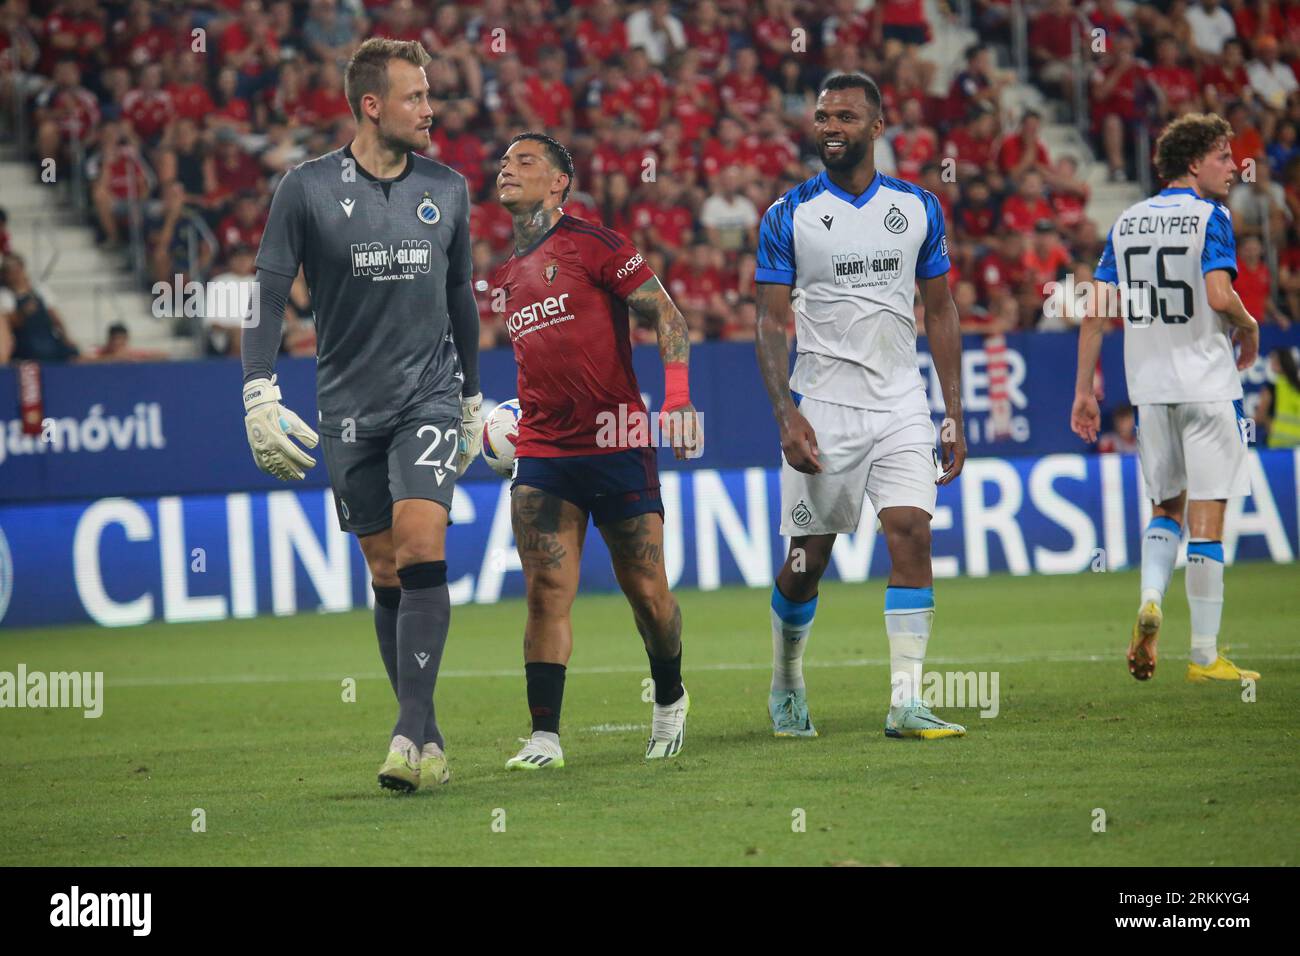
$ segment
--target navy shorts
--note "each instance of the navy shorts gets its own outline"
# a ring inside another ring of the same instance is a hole
[[[521,485],[533,487],[573,504],[589,514],[597,527],[648,513],[664,516],[655,452],[649,447],[609,453],[547,458],[525,457],[517,459],[512,488]]]

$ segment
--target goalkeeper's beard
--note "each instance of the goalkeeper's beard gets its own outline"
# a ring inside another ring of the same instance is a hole
[[[824,143],[819,142],[817,145],[819,156],[826,169],[837,172],[850,172],[862,163],[867,155],[867,150],[870,140],[861,140],[850,143],[846,141],[844,152],[839,157],[828,157]]]

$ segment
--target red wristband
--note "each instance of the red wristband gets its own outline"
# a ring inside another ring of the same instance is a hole
[[[665,396],[662,408],[666,411],[682,407],[690,404],[688,368],[687,363],[673,362],[665,365]]]

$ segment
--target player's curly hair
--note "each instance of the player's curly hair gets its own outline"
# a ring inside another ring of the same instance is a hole
[[[539,142],[544,148],[549,161],[554,168],[568,176],[569,182],[566,186],[561,198],[562,203],[566,201],[575,179],[575,166],[571,153],[562,143],[550,136],[539,132],[529,131],[516,135],[507,145],[507,150],[516,143],[525,140]]]
[[[354,117],[359,123],[362,118],[361,98],[370,93],[381,97],[387,95],[389,86],[387,64],[392,59],[404,60],[422,69],[431,62],[431,57],[418,41],[402,41],[386,38],[372,37],[361,44],[348,62],[344,78],[344,91]]]
[[[1192,163],[1204,157],[1223,139],[1232,137],[1233,133],[1230,123],[1216,114],[1194,113],[1180,117],[1172,122],[1158,139],[1156,146],[1155,163],[1158,174],[1163,181],[1172,181],[1187,174]]]

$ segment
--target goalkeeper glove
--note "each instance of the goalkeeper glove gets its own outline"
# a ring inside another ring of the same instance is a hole
[[[248,440],[258,467],[265,472],[283,480],[304,479],[304,470],[315,466],[315,459],[305,453],[290,440],[290,436],[297,438],[308,448],[314,448],[318,443],[318,435],[295,414],[280,404],[281,394],[273,376],[270,380],[263,378],[249,381],[243,387],[243,400],[246,412],[245,424]]]
[[[457,476],[462,476],[481,451],[484,425],[482,413],[482,393],[461,399],[462,422],[459,440],[459,453],[457,461]]]

